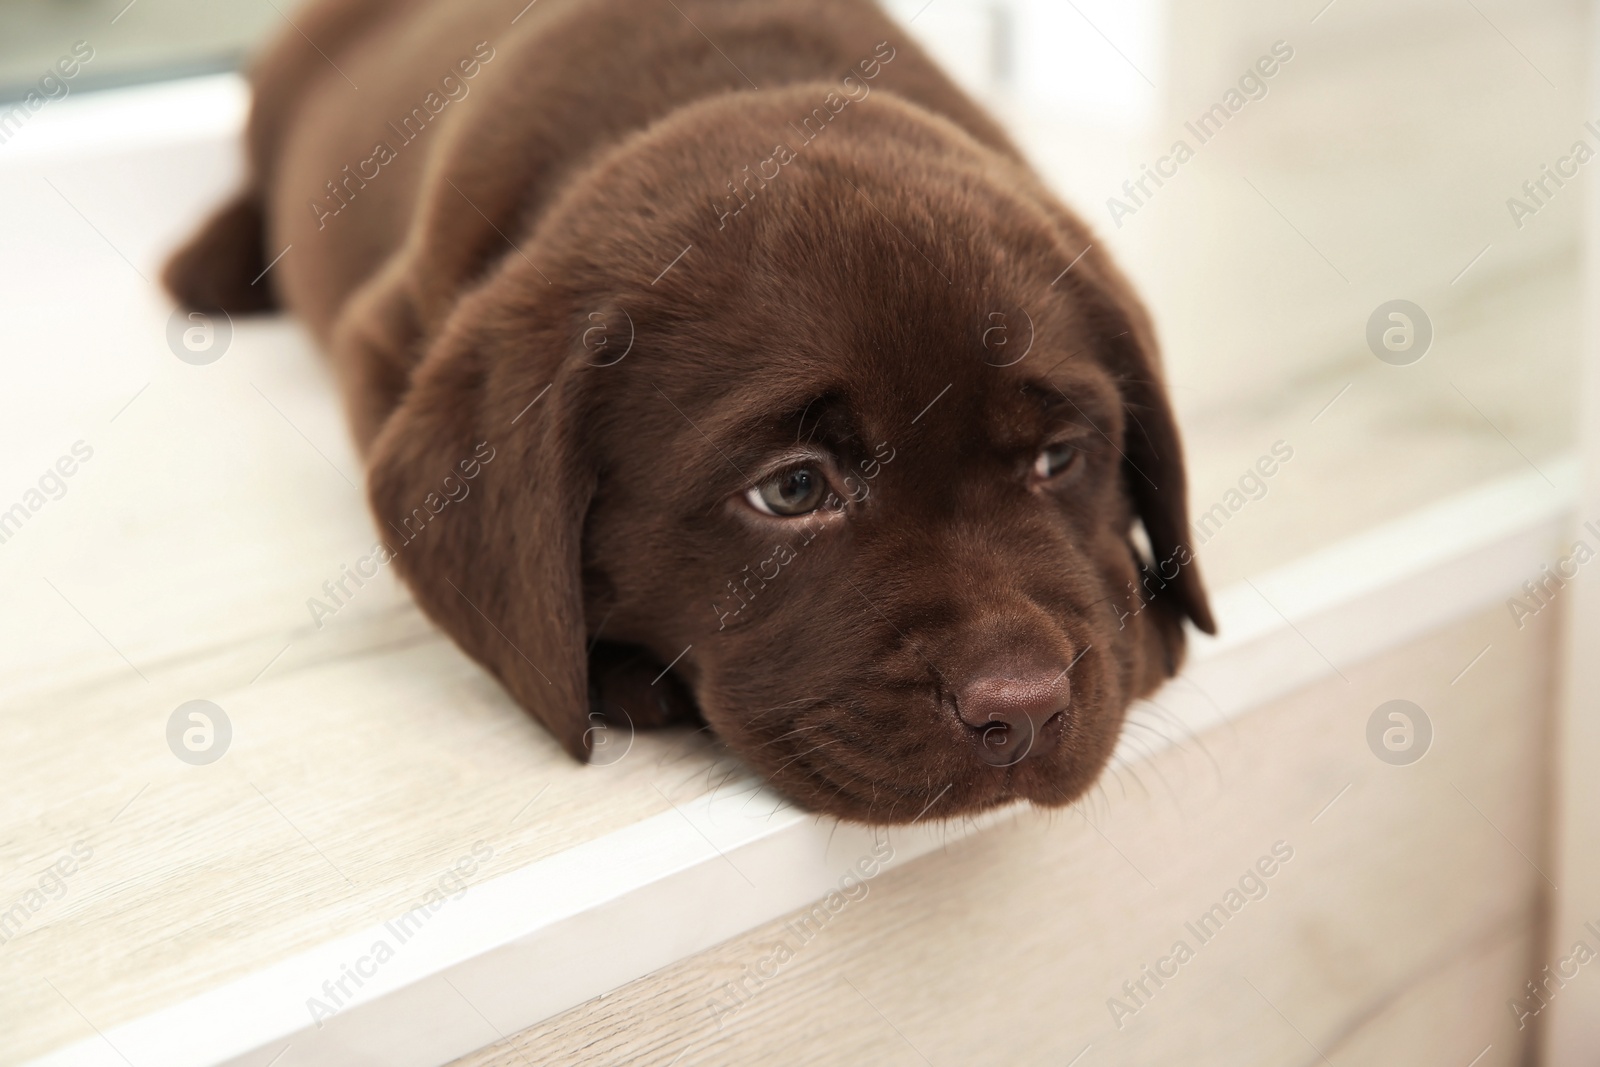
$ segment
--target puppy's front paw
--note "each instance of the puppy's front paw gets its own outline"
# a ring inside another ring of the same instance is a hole
[[[636,648],[601,643],[590,656],[590,699],[591,715],[597,713],[613,724],[620,725],[622,716],[637,729],[649,729],[698,718],[698,710],[682,682],[646,651]]]

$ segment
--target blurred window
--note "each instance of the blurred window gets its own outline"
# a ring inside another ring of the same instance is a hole
[[[292,12],[295,0],[131,0],[0,0],[0,100],[15,101],[34,89],[80,41],[93,55],[67,83],[70,92],[237,68],[248,49],[286,23],[283,12]]]

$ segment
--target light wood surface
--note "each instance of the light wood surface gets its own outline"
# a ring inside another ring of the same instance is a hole
[[[205,368],[178,363],[165,350],[160,306],[134,305],[121,321],[143,322],[161,353],[148,388],[114,422],[109,419],[137,388],[88,382],[86,392],[116,392],[60,446],[81,435],[95,448],[64,496],[38,512],[0,550],[6,609],[0,617],[0,783],[0,913],[31,900],[44,872],[80,842],[92,853],[0,946],[0,1063],[19,1062],[282,959],[317,942],[388,919],[414,904],[479,841],[494,851],[473,877],[487,879],[680,804],[715,784],[704,738],[680,732],[639,739],[629,757],[612,766],[578,767],[485,676],[424,620],[385,572],[317,630],[304,603],[372,545],[361,497],[338,473],[358,477],[332,387],[314,353],[283,323],[240,326],[226,359]],[[211,766],[188,766],[167,747],[167,718],[182,702],[212,700],[232,719],[232,747]]]
[[[507,1067],[525,1063],[730,1064],[1214,1064],[1369,1063],[1517,1064],[1525,1045],[1505,1004],[1542,965],[1538,919],[1550,886],[1535,865],[1545,866],[1546,745],[1557,631],[1549,616],[1517,635],[1499,608],[1373,661],[1162,754],[1070,813],[1030,814],[880,877],[803,945],[787,918],[632,984],[456,1063],[456,1067]],[[1437,733],[1426,757],[1407,768],[1380,763],[1366,745],[1365,726],[1374,707],[1400,696],[1426,709]],[[1204,946],[1186,929],[1279,840],[1293,846],[1294,856],[1266,880],[1267,896],[1244,905]],[[1119,1031],[1106,1002],[1179,939],[1196,953]],[[731,1003],[724,986],[771,958],[786,939],[795,956],[719,1025],[709,1003]],[[1493,652],[1452,686],[1462,667],[1487,643]]]

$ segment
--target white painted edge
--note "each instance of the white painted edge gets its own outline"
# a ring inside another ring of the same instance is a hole
[[[32,1061],[33,1067],[344,1067],[351,1064],[434,1067],[816,901],[847,887],[854,898],[869,892],[850,880],[907,861],[1008,817],[1005,811],[965,823],[874,832],[801,812],[748,781],[480,884],[446,903],[403,942],[384,924],[340,938]],[[1570,534],[1578,479],[1576,459],[1564,458],[1535,472],[1495,482],[1435,504],[1222,592],[1214,599],[1222,637],[1195,637],[1190,665],[1174,683],[1130,713],[1158,724],[1155,736],[1126,734],[1115,760],[1132,766],[1175,739],[1167,729],[1195,735],[1511,595],[1559,552],[1561,538]],[[248,100],[241,80],[232,75],[70,98],[41,113],[0,151],[0,161],[238,137]],[[307,1003],[383,940],[395,951],[319,1028]],[[686,1046],[715,1038],[716,1023],[709,1005],[703,1032],[686,1036]],[[887,840],[893,858],[875,865]]]
[[[1190,661],[1178,678],[1129,714],[1150,726],[1165,722],[1191,736],[1317,681],[1342,675],[1343,669],[1520,593],[1521,585],[1559,557],[1564,538],[1572,535],[1580,474],[1576,454],[1564,454],[1530,471],[1477,486],[1220,591],[1212,600],[1220,631],[1216,638],[1191,632]],[[1149,747],[1149,734],[1125,735],[1116,757],[1120,763],[1136,762]]]
[[[841,911],[869,893],[871,877],[963,836],[977,826],[925,825],[885,832],[835,823],[795,808],[747,781],[465,890],[404,930],[394,921],[339,938],[220,987],[35,1060],[35,1065],[205,1067],[218,1064],[285,1067],[362,1064],[408,1067],[442,1064],[836,891]],[[348,999],[328,994],[324,983],[337,982],[381,941],[394,953],[357,987],[347,979]],[[337,1010],[331,1017],[312,1010],[312,997]],[[716,1034],[715,1016],[708,1007],[704,1037]]]

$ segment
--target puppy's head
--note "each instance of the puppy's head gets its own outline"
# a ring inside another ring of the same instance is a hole
[[[1185,619],[1213,628],[1186,536],[1184,469],[1148,320],[1129,288],[1083,230],[1019,164],[887,93],[837,115],[809,144],[790,120],[810,113],[827,86],[722,98],[674,116],[599,161],[476,289],[462,298],[373,447],[372,498],[378,516],[397,533],[442,476],[488,447],[474,493],[397,548],[397,562],[424,606],[580,759],[590,739],[590,648],[632,649],[668,674],[655,689],[687,692],[716,735],[784,792],[815,809],[882,823],[974,811],[1016,799],[1065,804],[1088,788],[1111,755],[1127,705],[1178,668]]]

